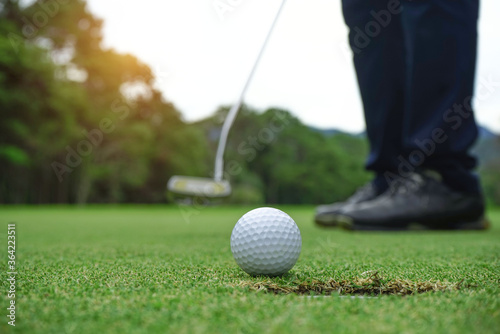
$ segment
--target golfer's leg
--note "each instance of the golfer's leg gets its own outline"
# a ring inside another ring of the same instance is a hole
[[[402,125],[404,102],[404,46],[401,22],[401,13],[402,9],[400,1],[394,0],[343,0],[342,4],[345,21],[349,28],[349,41],[354,57],[354,63],[363,104],[368,138],[370,143],[370,151],[366,165],[367,169],[375,172],[379,175],[375,182],[385,187],[387,186],[383,175],[384,171],[393,171],[397,169],[397,158],[401,151]]]
[[[476,59],[478,0],[419,0],[417,1],[404,1],[402,19],[405,37],[407,60],[407,76],[405,96],[404,152],[410,162],[414,165],[438,170],[443,176],[445,183],[458,191],[479,192],[478,179],[470,172],[476,165],[476,160],[467,153],[476,138],[478,132],[471,108]]]

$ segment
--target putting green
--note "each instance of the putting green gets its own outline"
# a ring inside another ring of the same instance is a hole
[[[230,333],[323,333],[327,332],[346,333],[496,333],[500,325],[500,210],[489,210],[493,226],[488,232],[355,233],[317,228],[312,224],[313,207],[278,207],[293,217],[301,229],[303,244],[301,255],[294,269],[287,276],[276,278],[250,277],[236,266],[229,247],[229,237],[236,220],[252,207],[209,207],[189,208],[158,206],[89,206],[84,208],[55,207],[0,207],[0,249],[4,251],[1,275],[3,291],[0,295],[1,333]],[[7,263],[7,223],[16,223],[16,328],[7,325],[9,279]],[[374,298],[340,298],[336,290],[315,289],[328,282],[342,284],[344,297],[350,292],[362,292],[368,297],[396,282],[407,282],[412,293],[405,296],[386,294]],[[325,298],[308,298],[315,292],[333,295]],[[442,287],[422,293],[416,286]],[[360,291],[355,288],[371,288]]]

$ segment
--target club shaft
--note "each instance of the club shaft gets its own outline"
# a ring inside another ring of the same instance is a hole
[[[214,174],[214,180],[219,181],[223,180],[224,160],[224,154],[227,143],[229,132],[240,108],[243,103],[244,97],[249,87],[251,81],[270,38],[285,4],[286,0],[283,0],[271,25],[270,29],[262,46],[251,71],[243,88],[237,103],[232,106],[223,124],[216,154]]]

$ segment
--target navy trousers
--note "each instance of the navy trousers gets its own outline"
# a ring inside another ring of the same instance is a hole
[[[478,133],[471,104],[475,72],[479,0],[341,0],[345,21],[349,28],[349,41],[354,57],[354,63],[364,108],[368,139],[370,143],[370,153],[365,166],[376,173],[376,183],[381,187],[387,187],[394,176],[404,177],[414,170],[429,169],[438,171],[447,185],[459,191],[480,193],[479,179],[472,171],[476,166],[476,160],[468,152]]]

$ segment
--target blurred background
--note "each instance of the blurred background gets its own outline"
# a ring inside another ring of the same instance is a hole
[[[237,99],[281,0],[241,1],[214,0],[198,2],[182,1],[78,0],[0,1],[0,203],[162,203],[173,200],[165,194],[166,181],[173,175],[211,176],[220,127],[231,104]],[[371,177],[362,168],[367,151],[362,111],[339,1],[315,0],[307,1],[289,0],[280,19],[230,135],[226,161],[234,192],[225,202],[252,204],[273,203],[314,204],[342,200]],[[497,63],[500,58],[498,39],[500,3],[492,0],[482,2],[475,106],[482,133],[473,151],[481,158],[480,172],[489,203],[500,204],[500,69]]]

